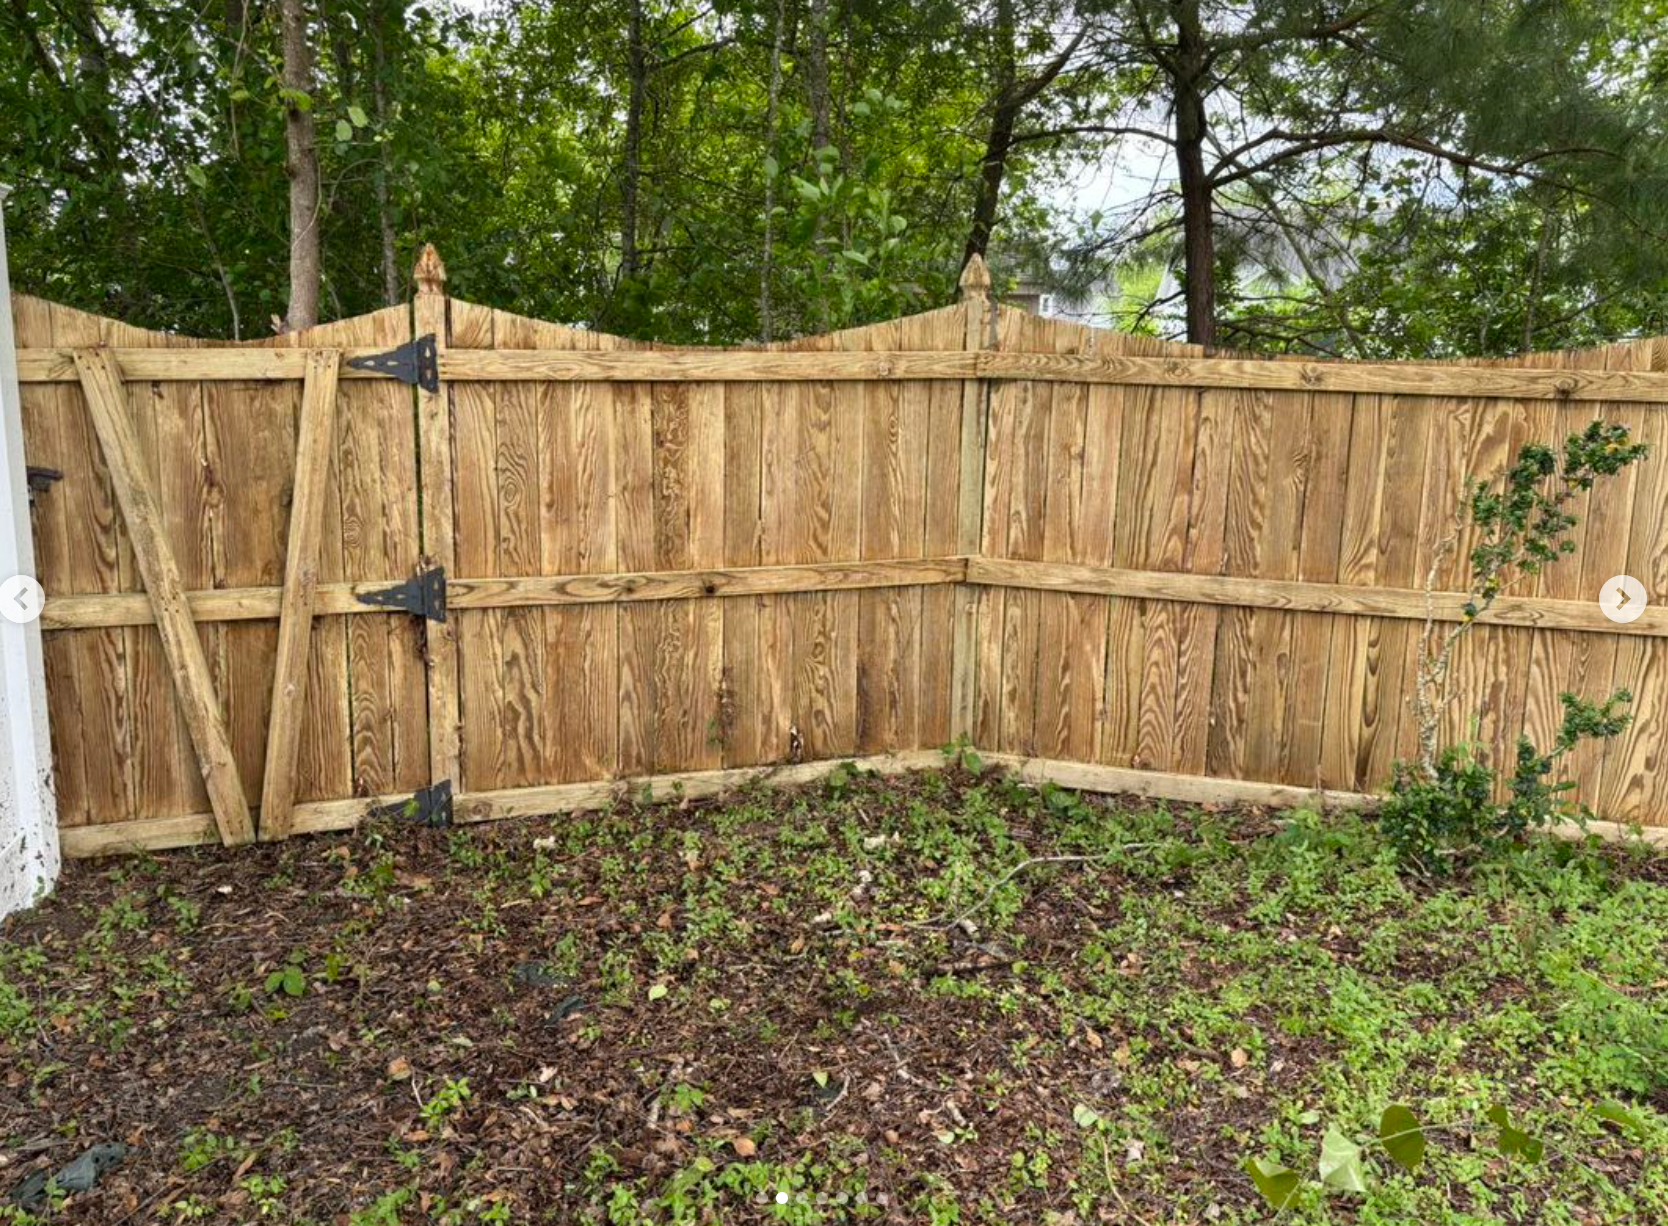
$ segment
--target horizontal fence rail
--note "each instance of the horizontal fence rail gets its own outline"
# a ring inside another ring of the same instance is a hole
[[[1438,555],[1466,477],[1499,472],[1525,440],[1558,442],[1596,416],[1624,423],[1654,451],[1579,510],[1575,555],[1486,611],[1453,666],[1459,695],[1445,734],[1463,738],[1472,711],[1488,753],[1509,756],[1519,729],[1545,740],[1558,719],[1558,693],[1633,690],[1635,721],[1620,739],[1575,754],[1568,775],[1603,818],[1668,827],[1668,339],[1484,365],[1298,361],[1230,356],[1033,317],[992,303],[975,263],[955,307],[759,350],[666,350],[449,299],[432,252],[419,265],[414,305],[234,347],[149,332],[33,299],[14,300],[37,552],[64,848],[77,856],[350,828],[368,818],[441,824],[595,807],[627,794],[706,796],[749,780],[812,781],[848,758],[884,771],[922,769],[959,736],[1025,777],[1196,803],[1364,805],[1412,747],[1406,707],[1422,620],[1462,620],[1466,533]],[[1617,572],[1641,579],[1652,603],[1633,623],[1612,623],[1595,604],[1599,584]]]
[[[957,584],[1358,616],[1424,620],[1428,609],[1437,622],[1462,622],[1467,594],[1341,584],[1272,580],[954,556],[937,558],[669,572],[447,580],[448,608],[479,609],[576,605]],[[1613,623],[1594,602],[1503,596],[1477,618],[1478,623],[1668,638],[1668,607],[1650,606],[1632,623]],[[44,630],[155,625],[155,613],[145,595],[50,597],[40,618]],[[279,616],[282,587],[186,592],[191,614],[197,622],[265,620]],[[316,612],[337,615],[374,614],[385,610],[363,599],[386,588],[383,584],[326,584],[317,590]]]
[[[1219,358],[1094,358],[1065,354],[974,352],[925,352],[851,353],[735,351],[692,352],[684,351],[565,353],[460,349],[447,351],[439,358],[438,375],[448,381],[678,382],[840,382],[888,380],[1022,380],[1087,384],[1379,393],[1413,397],[1474,397],[1540,400],[1609,401],[1668,404],[1668,372],[1548,370],[1435,364],[1286,361]],[[174,350],[112,349],[127,378],[137,381],[215,380],[230,381],[301,379],[313,350]],[[25,350],[18,355],[21,383],[71,382],[76,379],[73,350]],[[386,378],[375,371],[343,365],[342,379]],[[379,351],[354,347],[340,351],[345,363],[377,356]]]

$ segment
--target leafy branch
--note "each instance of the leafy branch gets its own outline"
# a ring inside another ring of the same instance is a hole
[[[1333,1124],[1324,1135],[1316,1167],[1317,1179],[1324,1190],[1360,1195],[1367,1192],[1373,1174],[1365,1158],[1370,1149],[1377,1149],[1409,1175],[1417,1172],[1426,1155],[1430,1135],[1448,1133],[1473,1136],[1492,1132],[1494,1145],[1502,1155],[1533,1164],[1544,1159],[1546,1142],[1522,1128],[1503,1105],[1491,1106],[1480,1119],[1459,1121],[1448,1125],[1424,1125],[1408,1106],[1394,1103],[1383,1111],[1375,1135],[1354,1140]],[[1247,1158],[1243,1167],[1259,1194],[1274,1209],[1281,1212],[1292,1206],[1306,1182],[1301,1173],[1269,1159]],[[1642,1120],[1617,1100],[1605,1100],[1592,1110],[1597,1119],[1642,1138],[1647,1132]]]
[[[1596,420],[1566,440],[1561,452],[1541,443],[1526,443],[1504,475],[1491,482],[1469,482],[1452,532],[1438,547],[1426,577],[1426,605],[1411,703],[1419,742],[1415,763],[1397,763],[1389,797],[1380,813],[1382,831],[1404,861],[1442,872],[1460,859],[1492,848],[1569,814],[1584,820],[1588,810],[1562,801],[1573,781],[1549,782],[1559,761],[1584,740],[1615,738],[1629,725],[1632,694],[1623,688],[1597,704],[1562,692],[1563,716],[1550,750],[1543,752],[1521,732],[1503,801],[1497,801],[1499,773],[1471,742],[1441,745],[1441,725],[1454,696],[1449,685],[1457,649],[1503,593],[1576,549],[1568,534],[1580,521],[1571,508],[1575,499],[1646,455],[1648,446],[1633,440],[1626,426]],[[1479,535],[1469,554],[1470,580],[1458,622],[1440,630],[1436,610],[1437,581],[1468,523]]]
[[[1426,613],[1422,630],[1414,706],[1419,738],[1419,765],[1427,780],[1436,778],[1440,722],[1451,697],[1448,686],[1455,649],[1502,594],[1521,578],[1532,577],[1577,547],[1566,534],[1580,522],[1568,505],[1580,494],[1591,490],[1599,477],[1610,476],[1647,455],[1649,446],[1632,440],[1627,426],[1594,420],[1580,433],[1567,438],[1562,456],[1544,444],[1525,443],[1511,467],[1495,482],[1469,482],[1459,519],[1467,517],[1483,537],[1470,551],[1471,578],[1460,621],[1439,637],[1434,600],[1439,574],[1456,547],[1457,531],[1440,543],[1426,577]]]

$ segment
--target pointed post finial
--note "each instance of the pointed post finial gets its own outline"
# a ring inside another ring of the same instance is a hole
[[[992,281],[989,270],[982,256],[976,252],[967,259],[959,281],[960,295],[963,301],[973,298],[988,298],[992,285]]]
[[[417,260],[413,270],[413,278],[419,293],[443,293],[446,280],[446,269],[433,244],[425,244]]]

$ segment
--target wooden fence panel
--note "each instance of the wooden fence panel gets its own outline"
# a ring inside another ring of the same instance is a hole
[[[283,583],[302,385],[298,366],[293,380],[127,379],[123,391],[143,478],[153,491],[158,531],[190,593],[276,588]],[[73,850],[194,842],[214,834],[209,802],[154,618],[122,616],[108,627],[49,630],[45,638],[60,811]],[[301,802],[336,802],[408,790],[428,782],[423,674],[415,628],[406,616],[320,616],[309,651],[295,790]],[[398,384],[358,381],[342,386],[324,498],[318,570],[323,583],[404,579],[416,564],[415,483],[410,391]],[[145,591],[80,387],[64,380],[26,384],[24,414],[30,464],[61,470],[63,477],[34,498],[39,574],[51,601]],[[273,697],[278,609],[268,616],[227,621],[198,619],[197,629],[248,805],[259,805]],[[209,343],[142,330],[19,295],[13,303],[21,346],[33,349],[110,345],[124,352],[199,348]],[[408,312],[399,308],[257,344],[315,348],[403,344],[409,337]]]
[[[343,359],[318,513],[318,581],[301,708],[281,711],[297,738],[293,784],[295,832],[340,827],[428,785],[450,782],[463,820],[601,803],[632,779],[707,791],[759,768],[800,779],[833,758],[919,763],[961,731],[1000,760],[1042,759],[1041,771],[1195,798],[1377,789],[1415,745],[1409,695],[1422,628],[1426,574],[1449,593],[1463,582],[1469,535],[1446,547],[1466,477],[1500,470],[1527,438],[1558,440],[1598,416],[1627,423],[1654,454],[1578,506],[1577,555],[1492,612],[1456,656],[1452,738],[1480,704],[1482,743],[1504,758],[1520,726],[1544,742],[1559,721],[1558,691],[1634,690],[1636,721],[1624,736],[1571,762],[1581,796],[1609,818],[1668,825],[1663,739],[1668,733],[1668,610],[1613,628],[1591,604],[1601,582],[1623,570],[1668,597],[1668,339],[1468,366],[1322,363],[1236,358],[989,307],[975,267],[962,305],[761,350],[668,350],[447,299],[438,258],[424,254],[415,304],[239,347],[161,335],[24,297],[15,300],[29,460],[66,474],[34,507],[61,815],[71,852],[198,842],[216,835],[192,737],[76,372],[78,348],[106,344],[122,372],[137,472],[153,492],[160,540],[174,556],[248,803],[258,803],[275,700],[274,684],[305,371],[325,357]],[[426,551],[447,569],[446,625],[363,604],[367,591],[409,578]],[[420,392],[347,361],[406,343],[414,322],[438,341],[439,389]],[[1451,593],[1436,600],[1443,627],[1459,615]]]
[[[1418,592],[1455,526],[1454,510],[1468,475],[1498,473],[1529,437],[1557,442],[1599,415],[1655,444],[1651,458],[1577,504],[1576,558],[1549,568],[1533,595],[1591,603],[1604,579],[1626,570],[1661,597],[1668,558],[1668,450],[1662,447],[1668,416],[1660,404],[1304,390],[1257,378],[1242,389],[1090,384],[1073,396],[1065,380],[998,381],[992,397],[984,557],[1090,567]],[[1421,629],[1419,616],[1307,611],[1246,601],[1213,603],[1143,597],[1024,590],[1024,580],[1008,574],[980,595],[978,744],[1000,753],[1146,770],[1356,791],[1382,788],[1395,761],[1415,752],[1410,695]],[[1520,728],[1549,742],[1564,688],[1598,698],[1623,685],[1635,690],[1638,721],[1612,745],[1583,747],[1569,765],[1583,798],[1614,820],[1668,821],[1668,799],[1656,778],[1662,755],[1664,639],[1632,629],[1580,630],[1485,624],[1470,636],[1453,664],[1458,699],[1447,716],[1446,736],[1469,735],[1470,713],[1481,706],[1480,740],[1498,760],[1509,761]],[[1002,311],[1000,352],[1133,355],[1132,340]],[[1586,353],[1533,355],[1529,369],[1636,372],[1668,370],[1662,341],[1641,341]],[[1462,532],[1437,567],[1439,590],[1460,588],[1473,539]],[[1193,356],[1182,346],[1168,346],[1153,355]],[[1110,497],[1110,531],[1098,526]]]
[[[960,400],[957,385],[931,380],[803,382],[490,380],[457,381],[453,387],[457,581],[504,581],[702,572],[943,557],[952,553],[959,471]],[[922,633],[925,617],[949,617],[949,600],[936,589],[893,583],[857,591],[818,581],[805,590],[723,597],[703,592],[665,599],[455,610],[461,674],[461,792],[502,791],[905,749],[949,736],[950,638]],[[496,351],[595,352],[642,346],[597,333],[546,324],[452,300],[448,348]],[[792,344],[794,348],[834,351],[955,350],[964,342],[960,307]],[[638,585],[621,579],[622,598]]]

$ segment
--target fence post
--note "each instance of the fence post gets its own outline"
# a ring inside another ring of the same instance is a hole
[[[58,878],[60,861],[41,633],[38,621],[16,624],[0,618],[0,917],[28,906],[46,894]],[[0,207],[0,510],[0,582],[19,574],[35,575],[35,571],[3,211]],[[10,190],[0,185],[0,206]]]
[[[422,547],[429,563],[453,575],[456,565],[450,384],[442,379],[437,391],[419,390],[419,431]],[[460,733],[459,673],[455,621],[425,623],[429,728],[430,786],[448,783],[459,789]],[[449,316],[445,268],[433,244],[425,245],[414,268],[413,326],[416,337],[433,334],[437,354],[443,354],[449,341]]]
[[[957,551],[964,556],[977,555],[982,547],[985,473],[988,425],[988,382],[980,376],[963,382],[958,510]],[[978,588],[961,583],[953,589],[953,625],[950,727],[952,739],[972,739],[977,702],[976,670]],[[994,314],[989,270],[977,252],[968,259],[960,278],[960,295],[965,314],[964,350],[991,349]]]

